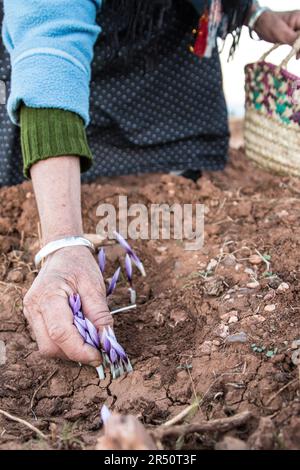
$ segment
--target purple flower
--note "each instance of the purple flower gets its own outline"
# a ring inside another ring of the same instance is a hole
[[[100,337],[96,328],[90,320],[86,318],[81,310],[81,300],[79,294],[72,294],[69,298],[69,302],[73,315],[73,323],[79,333],[83,339],[85,343],[97,349],[102,353],[103,363],[104,366],[110,366],[113,379],[124,374],[124,366],[127,372],[132,372],[132,367],[128,358],[123,348],[118,342],[114,333],[111,327],[106,328],[105,327]],[[112,292],[116,284],[120,271],[120,267],[115,274],[111,283],[112,287],[111,293]],[[101,364],[97,369],[100,380],[105,378],[104,370]]]
[[[96,328],[83,314],[80,309],[81,307],[81,302],[79,294],[74,294],[69,297],[69,303],[73,313],[73,323],[82,337],[86,343],[97,349],[98,349],[100,345],[100,341],[98,333]]]
[[[102,274],[104,273],[106,262],[106,257],[105,252],[103,248],[102,247],[98,254],[98,257],[99,267]]]
[[[111,295],[115,288],[119,277],[121,268],[119,267],[114,274],[112,278],[108,288],[107,291],[107,296]]]
[[[125,239],[118,232],[114,231],[114,235],[116,239],[130,257],[143,276],[146,276],[145,270],[143,265],[141,261],[133,250]]]
[[[75,315],[80,311],[81,307],[81,300],[79,294],[74,294],[69,297],[69,302],[72,309],[74,315]]]
[[[101,419],[104,425],[105,424],[106,424],[111,415],[111,413],[107,406],[105,405],[103,405],[100,412]]]
[[[126,353],[122,347],[118,342],[114,333],[111,327],[108,327],[108,329],[104,328],[101,337],[101,342],[103,350],[109,359],[111,364],[118,368],[123,368],[124,365],[128,372],[132,370],[130,362]]]
[[[128,280],[130,285],[132,285],[132,272],[133,272],[132,268],[132,264],[131,259],[128,253],[127,252],[125,259],[125,268]]]

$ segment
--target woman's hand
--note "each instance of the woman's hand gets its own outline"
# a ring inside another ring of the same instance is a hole
[[[106,325],[113,325],[112,317],[107,307],[105,286],[98,266],[88,248],[78,246],[61,249],[49,256],[30,289],[24,299],[24,313],[35,335],[41,355],[48,357],[57,357],[71,360],[91,365],[95,367],[100,365],[101,361],[100,352],[85,343],[73,323],[73,315],[68,302],[69,296],[74,293],[79,293],[82,303],[82,308],[85,315],[96,327],[100,331]]]
[[[93,256],[87,247],[80,246],[61,249],[47,257],[44,265],[24,299],[24,312],[34,332],[41,353],[45,356],[66,358],[83,363],[98,366],[101,362],[100,352],[90,346],[86,345],[73,324],[73,316],[68,301],[69,295],[78,293],[81,298],[83,312],[95,326],[99,330],[105,326],[112,325],[112,318],[106,302],[106,291],[100,270]],[[80,166],[78,157],[66,156],[61,156],[40,161],[33,165],[31,173],[42,228],[43,246],[52,241],[75,235],[83,236],[81,208]]]
[[[273,43],[277,43],[293,45],[300,36],[300,10],[294,10],[296,11],[282,12],[267,11],[262,14],[256,23],[254,28],[259,37],[264,40]]]

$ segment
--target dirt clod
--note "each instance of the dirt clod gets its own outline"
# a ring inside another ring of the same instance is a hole
[[[254,167],[246,160],[242,151],[232,151],[231,162],[223,173],[206,173],[195,184],[175,175],[132,176],[100,180],[82,188],[84,227],[86,233],[95,233],[97,222],[96,209],[100,203],[118,204],[118,194],[128,194],[128,204],[186,203],[200,202],[206,205],[204,247],[197,251],[186,251],[179,240],[132,240],[132,245],[143,260],[147,273],[147,278],[134,277],[138,303],[137,309],[130,314],[115,316],[115,333],[130,356],[134,369],[132,374],[112,382],[108,379],[101,384],[94,369],[41,357],[22,313],[22,299],[36,274],[32,258],[38,247],[37,212],[30,183],[0,190],[0,409],[30,422],[47,434],[52,433],[53,439],[42,443],[31,430],[0,415],[0,448],[36,449],[41,448],[94,448],[101,432],[99,410],[104,403],[116,412],[136,415],[150,430],[156,430],[165,422],[199,399],[201,410],[186,418],[187,422],[220,420],[247,411],[251,412],[252,420],[234,428],[209,431],[209,425],[200,435],[191,432],[182,444],[183,448],[209,449],[239,446],[239,448],[288,449],[300,448],[299,367],[291,357],[300,350],[290,348],[300,329],[300,226],[300,180],[271,175]],[[128,304],[128,291],[124,278],[109,302],[112,309]],[[111,246],[107,252],[107,276],[111,277],[123,252]],[[171,432],[164,441],[165,448],[175,449],[178,435]],[[267,258],[258,262],[257,251]],[[33,410],[31,403],[34,394]]]

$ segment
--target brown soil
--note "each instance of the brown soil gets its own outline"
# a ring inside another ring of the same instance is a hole
[[[46,434],[52,432],[53,442],[42,441],[29,429],[0,415],[0,448],[93,448],[100,431],[99,409],[104,402],[114,410],[137,415],[147,427],[154,428],[177,414],[198,397],[199,408],[196,414],[188,417],[186,421],[223,418],[248,409],[253,413],[253,420],[224,436],[219,432],[190,435],[183,439],[164,441],[165,448],[209,449],[222,446],[221,441],[240,443],[242,439],[250,448],[271,449],[300,449],[300,410],[299,373],[292,359],[292,342],[300,337],[299,297],[300,243],[300,180],[274,176],[255,168],[245,159],[243,152],[233,151],[231,163],[224,173],[206,174],[195,184],[180,177],[162,175],[117,178],[83,186],[85,230],[92,233],[98,220],[94,212],[100,202],[117,202],[118,194],[128,194],[130,203],[201,202],[206,205],[204,249],[193,252],[185,251],[179,241],[136,241],[133,245],[144,261],[147,273],[145,280],[137,277],[139,305],[137,312],[116,317],[116,333],[133,361],[134,373],[112,382],[108,379],[100,384],[94,369],[41,358],[22,314],[22,298],[36,274],[32,262],[33,253],[38,249],[37,228],[38,219],[30,183],[0,190],[1,209],[0,214],[0,338],[6,345],[7,362],[0,366],[0,409],[31,422]],[[111,302],[113,307],[128,303],[125,282]],[[246,343],[230,343],[225,336],[242,332],[246,334]],[[111,272],[118,262],[119,250],[111,246],[109,254]],[[270,266],[261,260],[257,252],[268,255]],[[253,344],[265,349],[256,351]]]

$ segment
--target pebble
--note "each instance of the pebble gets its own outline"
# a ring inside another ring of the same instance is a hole
[[[0,340],[0,366],[5,364],[7,360],[6,351],[6,347],[4,341]]]
[[[230,254],[229,254],[225,256],[223,260],[223,264],[226,266],[234,266],[236,263],[236,259],[234,255]]]
[[[200,346],[199,351],[201,353],[206,355],[210,355],[211,353],[212,345],[212,341],[204,341],[204,343]]]
[[[249,261],[251,264],[256,265],[261,264],[263,260],[262,259],[259,255],[255,254],[254,254],[249,257]]]
[[[276,295],[274,290],[272,290],[266,294],[263,298],[265,301],[272,300],[274,297]]]
[[[239,332],[241,333],[237,333],[227,336],[226,341],[228,343],[246,343],[248,340],[248,338],[245,332]]]
[[[218,296],[223,293],[225,289],[224,284],[222,279],[217,278],[214,278],[207,280],[204,285],[204,291],[206,295],[213,296]]]
[[[276,309],[276,305],[274,304],[269,304],[264,307],[264,311],[268,312],[271,313],[269,312],[274,312]]]
[[[233,310],[227,313],[223,314],[222,314],[220,318],[226,323],[229,323],[231,318],[234,317],[236,317],[237,319],[236,321],[238,321],[238,315],[238,311],[237,310]],[[234,322],[233,320],[232,324]]]
[[[10,282],[19,283],[23,281],[24,277],[22,272],[20,271],[10,271],[7,276],[7,280]]]
[[[295,351],[294,351],[292,355],[292,360],[293,364],[297,366],[300,365],[300,349],[299,349]]]
[[[288,283],[283,282],[278,286],[277,291],[278,292],[284,292],[288,291],[290,287]]]
[[[228,324],[232,324],[238,322],[238,317],[236,316],[231,316],[228,321]]]
[[[226,325],[222,323],[215,329],[215,335],[224,339],[229,335],[229,327]]]
[[[213,271],[216,267],[218,265],[218,261],[214,258],[210,260],[206,268],[207,271]]]
[[[247,283],[246,287],[252,289],[254,289],[260,286],[260,283],[257,281],[252,281],[254,282]]]
[[[296,340],[294,340],[291,345],[291,348],[294,350],[300,348],[300,339]]]

